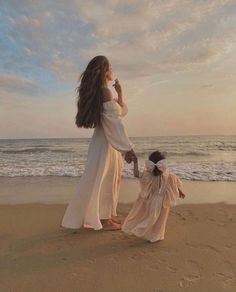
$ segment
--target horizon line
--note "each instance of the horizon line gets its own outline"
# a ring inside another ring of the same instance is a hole
[[[140,136],[129,136],[129,138],[147,138],[154,137],[152,138],[159,137],[182,137],[199,136],[236,136],[236,134],[186,134],[184,135],[158,135]],[[2,140],[37,140],[54,139],[90,139],[93,137],[39,137],[41,138],[35,137],[31,137],[33,138],[0,138],[0,142]]]

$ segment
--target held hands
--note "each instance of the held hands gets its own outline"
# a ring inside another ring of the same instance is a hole
[[[131,150],[127,152],[126,151],[125,157],[125,161],[130,164],[132,161],[136,163],[137,161],[137,157],[133,149]]]

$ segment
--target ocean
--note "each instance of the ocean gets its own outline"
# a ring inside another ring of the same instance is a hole
[[[140,169],[143,169],[145,160],[152,151],[159,150],[165,153],[168,163],[169,169],[182,179],[204,181],[236,181],[236,135],[228,136],[205,136],[173,136],[165,137],[161,136],[151,137],[131,137],[130,140],[135,144],[135,148],[139,161]],[[0,176],[8,177],[49,176],[59,176],[80,177],[84,170],[90,138],[53,138],[49,139],[4,139],[0,140]],[[132,165],[124,162],[122,177],[129,178],[133,178],[132,169]]]

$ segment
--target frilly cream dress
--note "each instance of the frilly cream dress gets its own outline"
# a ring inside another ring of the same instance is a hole
[[[128,112],[127,106],[125,102],[122,108],[115,99],[103,103],[104,111],[102,114],[101,125],[95,128],[88,150],[87,160],[85,165],[85,169],[79,180],[77,191],[69,203],[64,214],[61,225],[67,228],[73,228],[88,227],[97,230],[102,229],[102,225],[99,219],[106,219],[117,215],[116,211],[120,186],[121,173],[123,165],[123,159],[122,155],[134,148],[134,144],[129,139],[124,125],[122,119]]]
[[[128,234],[132,234],[146,239],[151,242],[153,242],[164,239],[165,230],[170,208],[176,205],[176,198],[179,194],[178,188],[180,188],[182,184],[181,180],[174,174],[169,172],[168,168],[159,176],[154,176],[151,171],[144,169],[144,171],[140,173],[139,181],[141,190],[137,199],[133,205],[128,215],[125,219],[122,225],[121,230]]]

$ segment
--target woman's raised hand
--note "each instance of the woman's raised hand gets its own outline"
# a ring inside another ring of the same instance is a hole
[[[116,82],[112,85],[115,89],[118,95],[118,96],[122,95],[122,88],[120,83],[119,82],[118,78],[116,78],[115,81]]]

